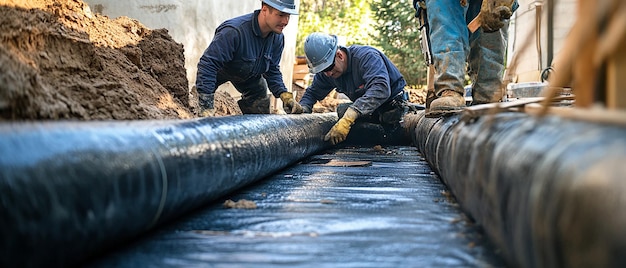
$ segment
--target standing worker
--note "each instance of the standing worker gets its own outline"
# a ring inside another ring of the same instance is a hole
[[[230,19],[222,23],[216,30],[214,38],[199,60],[196,85],[198,93],[201,116],[214,116],[214,95],[218,86],[229,80],[242,95],[238,104],[244,114],[270,114],[270,100],[267,94],[268,85],[271,93],[282,100],[285,113],[302,113],[302,108],[294,99],[292,93],[287,91],[279,68],[279,64],[284,46],[284,37],[282,32],[289,22],[290,16],[298,14],[295,8],[294,0],[262,0],[261,9],[245,15]]]
[[[311,72],[315,74],[311,85],[307,88],[300,101],[305,113],[310,113],[314,104],[318,101],[324,99],[334,88],[338,92],[343,93],[353,102],[344,107],[345,113],[341,105],[336,109],[340,119],[325,136],[325,140],[336,144],[345,140],[355,120],[360,119],[374,123],[398,125],[407,110],[405,105],[407,98],[404,89],[406,83],[400,72],[388,58],[380,51],[370,46],[353,45],[348,47],[339,46],[337,36],[321,33],[312,33],[305,39],[304,50],[308,66]]]
[[[414,0],[414,6],[417,10],[417,16],[427,15],[428,36],[423,38],[429,38],[431,51],[425,53],[432,53],[432,63],[435,69],[434,78],[435,99],[428,105],[427,117],[434,117],[456,112],[466,106],[464,85],[466,68],[472,82],[472,105],[501,101],[504,91],[502,87],[504,68],[504,59],[508,37],[508,20],[518,6],[516,0]],[[473,32],[468,29],[468,24],[474,20],[481,27]]]

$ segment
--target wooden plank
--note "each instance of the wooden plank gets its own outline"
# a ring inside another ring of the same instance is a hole
[[[619,109],[626,110],[626,89],[624,89],[624,80],[620,80],[626,77],[626,49],[615,49],[612,55],[609,56],[607,62],[607,83],[606,105],[608,109]],[[618,47],[622,47],[626,46],[626,39],[624,39]]]
[[[559,117],[577,120],[589,122],[593,122],[603,124],[608,124],[626,127],[626,112],[624,111],[600,109],[597,108],[585,109],[569,107],[548,107],[547,114],[559,116]],[[544,108],[541,104],[529,104],[524,106],[524,112],[533,115],[541,115]]]
[[[599,77],[597,67],[594,63],[594,58],[599,36],[597,28],[591,27],[584,31],[578,44],[578,50],[575,55],[575,59],[573,67],[573,77],[574,79],[572,87],[577,97],[576,102],[578,107],[591,107],[596,101],[594,94],[596,81]],[[583,20],[588,24],[593,24],[597,21],[595,15],[597,12],[596,0],[579,0],[579,5],[578,16],[579,20]],[[586,20],[587,17],[591,17],[588,22]]]
[[[602,25],[600,36],[595,52],[594,64],[603,64],[606,68],[606,77],[602,77],[605,81],[604,95],[605,99],[599,100],[603,102],[608,109],[626,109],[626,91],[621,88],[620,79],[626,76],[626,52],[623,48],[626,44],[626,4],[621,0],[601,0],[596,2],[597,8],[601,13],[597,15],[600,21],[596,23]]]

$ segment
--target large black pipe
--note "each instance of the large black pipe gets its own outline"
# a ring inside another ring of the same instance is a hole
[[[462,115],[433,119],[425,118],[423,113],[409,117],[406,121],[413,131],[413,140],[432,167],[455,196],[460,204],[484,229],[487,234],[503,252],[513,267],[626,267],[626,140],[626,127],[570,120],[553,116],[539,118],[521,113],[508,113],[476,117]]]
[[[63,267],[75,265],[95,254],[139,235],[157,225],[173,219],[319,151],[330,145],[321,139],[337,119],[336,114],[310,115],[253,115],[207,118],[185,121],[1,123],[0,128],[0,267]]]

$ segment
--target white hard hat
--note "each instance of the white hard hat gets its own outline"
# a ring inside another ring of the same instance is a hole
[[[298,11],[295,8],[294,0],[262,0],[262,2],[267,4],[272,7],[282,12],[288,13],[294,15],[298,15]]]

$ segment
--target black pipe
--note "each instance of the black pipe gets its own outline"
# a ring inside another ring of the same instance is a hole
[[[436,119],[425,118],[422,113],[405,120],[410,128],[414,125],[413,140],[437,174],[449,188],[465,211],[482,226],[489,237],[502,250],[512,267],[626,267],[626,227],[626,176],[626,127],[570,120],[551,116],[539,118],[520,113],[502,113],[490,116],[474,117],[459,115]]]
[[[546,69],[552,66],[552,63],[554,55],[554,26],[555,4],[556,0],[551,0],[546,2],[548,6],[547,9],[547,56],[546,67],[540,67]]]
[[[330,145],[321,139],[337,120],[336,114],[314,114],[310,115],[253,115],[207,118],[187,121],[77,122],[0,123],[0,267],[65,267],[75,265],[94,255],[139,235],[160,224],[171,220],[317,152]]]

